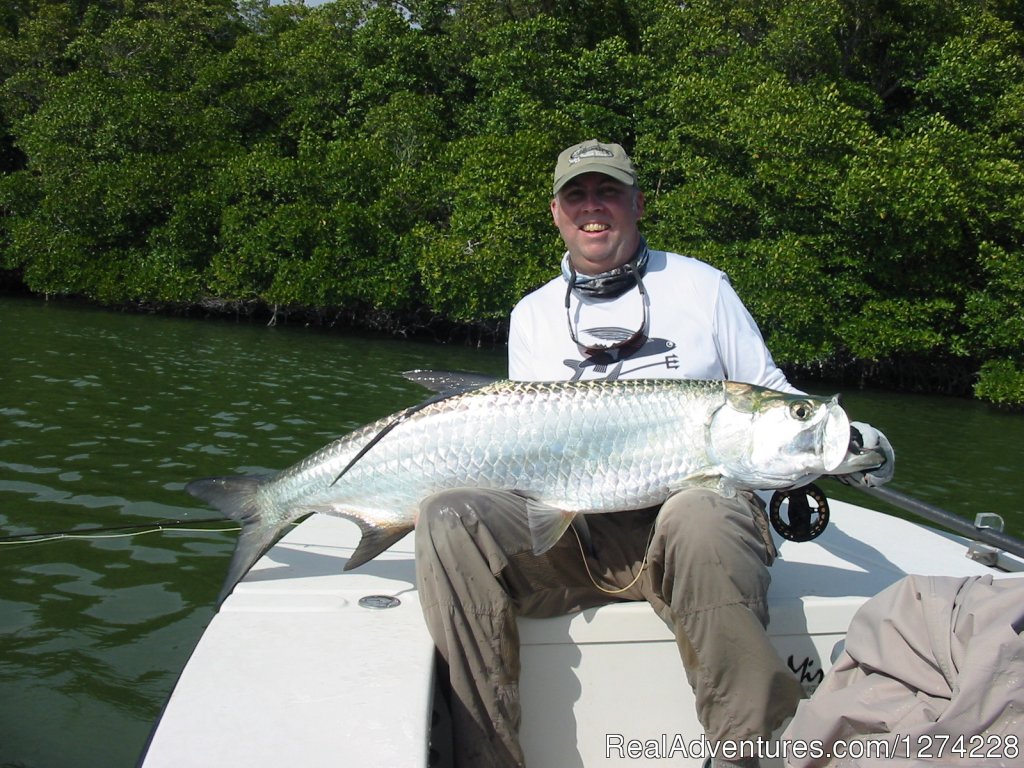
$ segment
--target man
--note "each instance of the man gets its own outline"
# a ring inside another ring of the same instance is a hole
[[[695,694],[699,718],[711,742],[765,739],[794,711],[801,689],[768,641],[766,597],[775,550],[762,503],[749,492],[728,500],[709,490],[691,489],[675,494],[659,508],[589,516],[590,554],[569,534],[542,556],[533,556],[524,499],[510,493],[475,490],[447,491],[424,500],[416,530],[417,579],[425,617],[450,679],[456,767],[524,766],[518,735],[520,721],[518,616],[554,616],[617,600],[647,600],[674,630],[686,674]],[[566,246],[561,275],[521,300],[512,312],[509,342],[509,378],[523,380],[650,378],[731,379],[796,393],[767,351],[757,326],[721,272],[692,258],[649,249],[638,228],[645,206],[633,164],[621,146],[592,140],[570,147],[558,156],[550,212]],[[857,476],[853,481],[878,483],[892,476],[892,451],[882,434],[861,424],[864,442],[885,452],[887,459],[876,478]],[[756,758],[738,765],[757,766]]]

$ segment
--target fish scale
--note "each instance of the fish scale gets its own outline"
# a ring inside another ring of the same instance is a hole
[[[361,527],[363,538],[345,568],[353,568],[375,556],[413,529],[421,500],[438,491],[462,486],[517,491],[531,500],[528,508],[535,552],[544,552],[562,534],[576,512],[599,513],[655,506],[681,487],[700,485],[730,495],[739,489],[769,489],[806,482],[838,465],[849,442],[849,422],[836,400],[783,393],[734,382],[677,380],[629,380],[625,381],[535,383],[502,381],[440,399],[361,427],[274,476],[213,478],[191,482],[187,490],[243,524],[222,598],[292,522],[314,511],[351,518]]]

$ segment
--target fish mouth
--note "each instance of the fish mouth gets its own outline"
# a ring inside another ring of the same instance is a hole
[[[850,422],[844,410],[839,406],[837,398],[833,398],[828,405],[828,412],[822,427],[821,458],[825,473],[830,473],[841,465],[849,449],[850,435]]]

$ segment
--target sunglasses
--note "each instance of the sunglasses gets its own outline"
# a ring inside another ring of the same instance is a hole
[[[576,275],[575,269],[569,264],[570,274],[564,301],[567,323],[571,339],[590,356],[597,355],[614,350],[627,350],[639,347],[648,339],[646,334],[649,324],[649,309],[646,292],[640,271],[633,262],[624,266],[635,280],[640,297],[642,312],[641,324],[637,330],[626,338],[613,341],[593,340],[585,342],[580,339],[577,326],[573,321],[570,300],[575,283]]]

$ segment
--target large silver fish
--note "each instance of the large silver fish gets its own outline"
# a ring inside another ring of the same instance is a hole
[[[629,380],[613,382],[532,383],[500,381],[432,401],[368,425],[336,440],[295,465],[275,475],[210,478],[191,482],[186,489],[243,525],[222,594],[222,599],[292,522],[315,511],[353,519],[362,531],[362,539],[344,569],[351,569],[373,558],[414,528],[420,501],[437,490],[471,487],[511,490],[529,499],[528,512],[535,553],[552,547],[577,514],[637,509],[659,504],[675,491],[690,486],[712,487],[727,496],[739,489],[770,489],[798,486],[841,467],[844,472],[879,465],[881,457],[871,452],[844,463],[850,441],[849,420],[837,400],[787,394],[736,382],[680,380]]]

